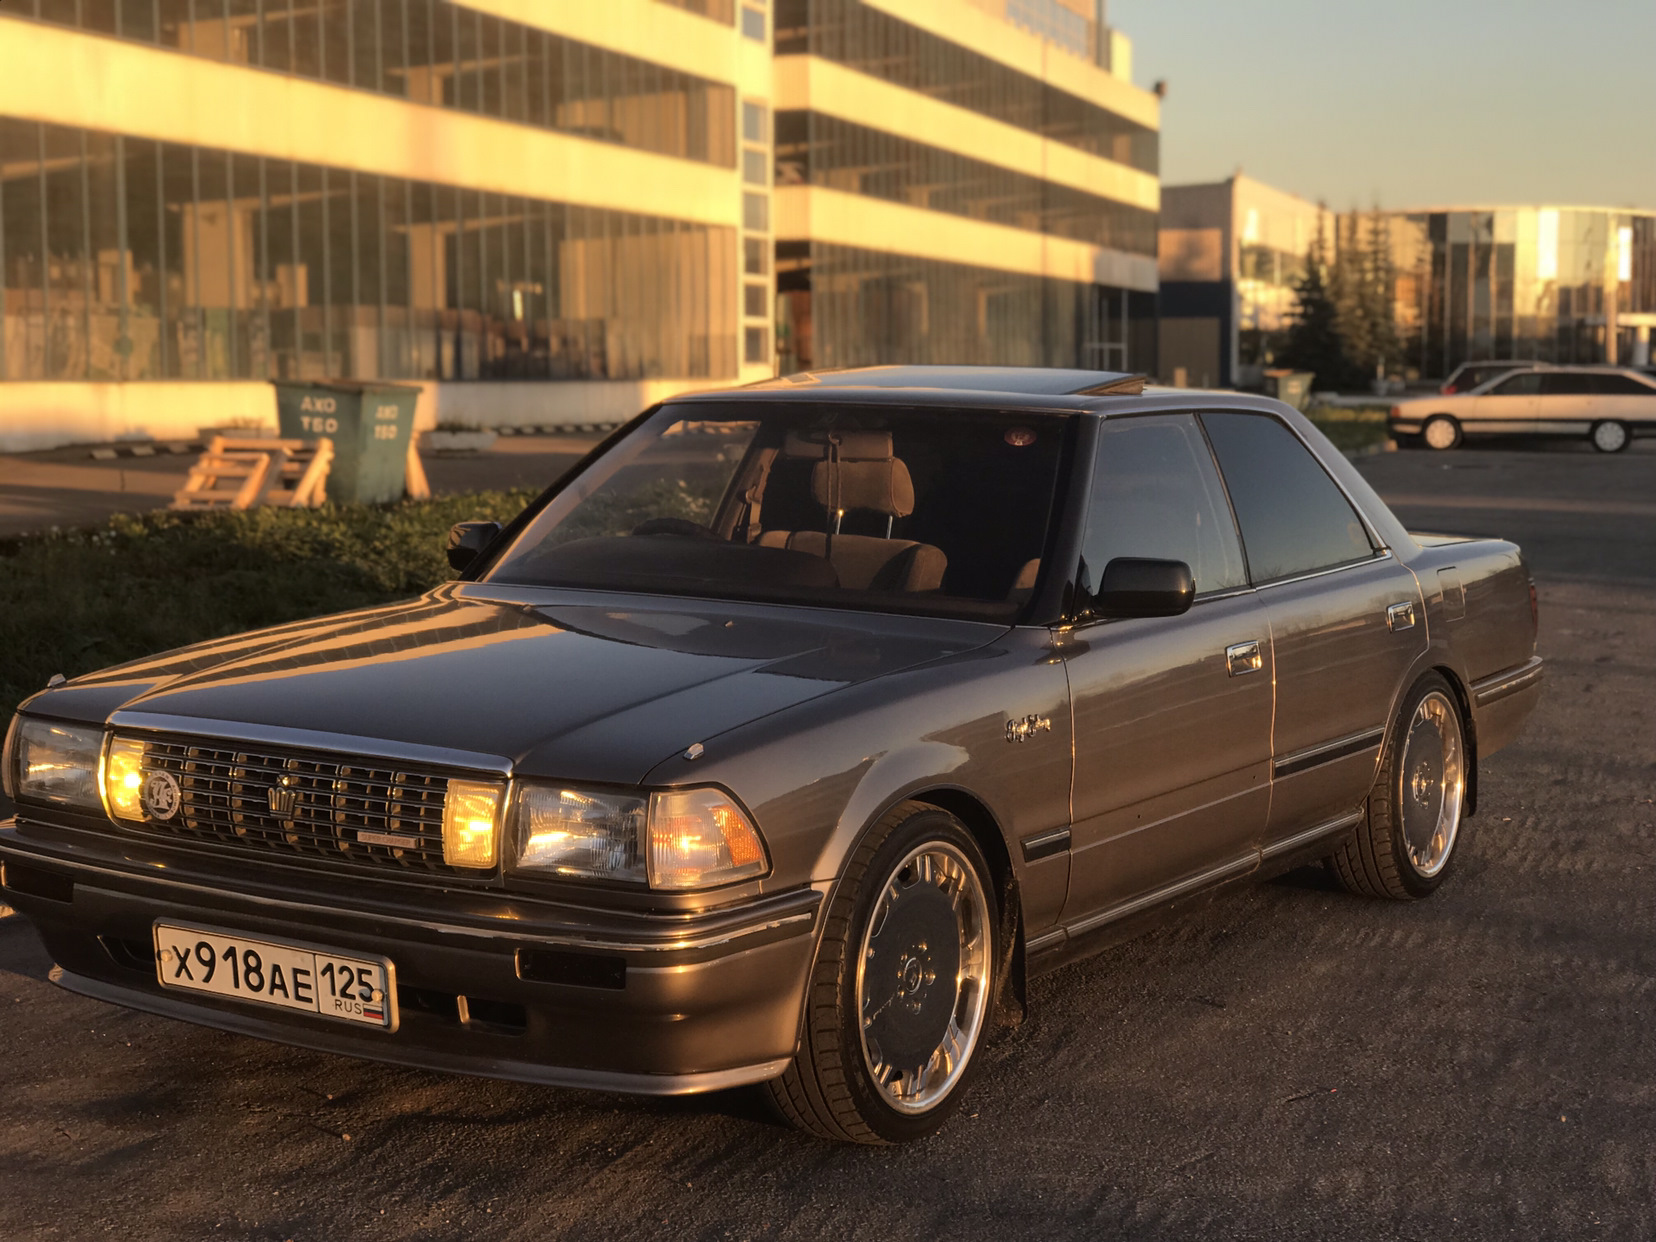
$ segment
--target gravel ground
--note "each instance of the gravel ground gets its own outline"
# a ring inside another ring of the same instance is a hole
[[[1405,906],[1347,898],[1314,869],[1225,895],[1191,918],[1035,983],[1031,1021],[991,1045],[961,1114],[933,1139],[901,1150],[823,1146],[781,1127],[745,1092],[685,1101],[643,1101],[433,1075],[298,1051],[127,1012],[59,992],[45,981],[50,964],[24,919],[0,920],[0,1238],[250,1239],[841,1238],[1647,1239],[1656,1234],[1656,888],[1656,455],[1643,446],[1618,458],[1563,452],[1395,453],[1364,460],[1363,467],[1414,528],[1513,535],[1530,551],[1540,585],[1547,692],[1524,738],[1483,767],[1480,804],[1448,882],[1430,902]]]

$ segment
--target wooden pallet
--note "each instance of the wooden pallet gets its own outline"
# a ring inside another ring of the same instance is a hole
[[[184,488],[176,493],[171,507],[176,510],[246,509],[262,503],[286,507],[315,507],[324,502],[326,480],[333,457],[333,442],[326,437],[313,441],[231,437],[215,436],[190,471]]]

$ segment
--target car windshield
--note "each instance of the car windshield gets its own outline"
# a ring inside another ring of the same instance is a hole
[[[538,512],[484,577],[489,582],[681,594],[998,620],[1014,619],[1031,596],[1047,542],[1070,419],[1049,414],[948,409],[905,409],[837,404],[696,403],[667,405],[590,464]]]

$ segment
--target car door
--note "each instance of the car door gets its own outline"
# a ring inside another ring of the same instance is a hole
[[[1272,674],[1266,617],[1247,582],[1240,544],[1206,440],[1193,415],[1110,417],[1099,428],[1087,522],[1082,541],[1083,572],[1094,585],[1114,557],[1177,559],[1190,564],[1198,597],[1182,617],[1093,620],[1076,625],[1060,643],[1071,685],[1075,749],[1071,841],[1071,880],[1064,918],[1076,932],[1137,908],[1147,897],[1254,867],[1268,805]]]
[[[1465,415],[1469,427],[1486,432],[1523,432],[1531,429],[1536,415],[1541,385],[1541,372],[1521,370],[1497,382],[1489,389],[1475,396],[1469,403]]]
[[[1534,429],[1539,432],[1559,432],[1584,431],[1589,423],[1600,416],[1596,411],[1602,400],[1594,394],[1593,376],[1585,372],[1567,371],[1550,371],[1539,374],[1540,386],[1534,418]]]
[[[1414,575],[1383,547],[1322,463],[1284,421],[1266,413],[1203,413],[1203,418],[1240,528],[1252,582],[1269,619],[1274,662],[1275,706],[1272,734],[1272,795],[1262,848],[1265,857],[1287,850],[1358,807],[1370,788],[1392,706],[1412,663],[1425,648],[1424,602]]]

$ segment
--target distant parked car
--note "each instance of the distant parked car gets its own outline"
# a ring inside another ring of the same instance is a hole
[[[1435,450],[1453,449],[1472,435],[1517,433],[1588,437],[1599,452],[1620,453],[1635,435],[1656,432],[1656,377],[1628,368],[1600,366],[1565,367],[1531,364],[1506,371],[1469,392],[1444,393],[1405,401],[1391,407],[1388,430],[1398,442],[1418,441]]]

